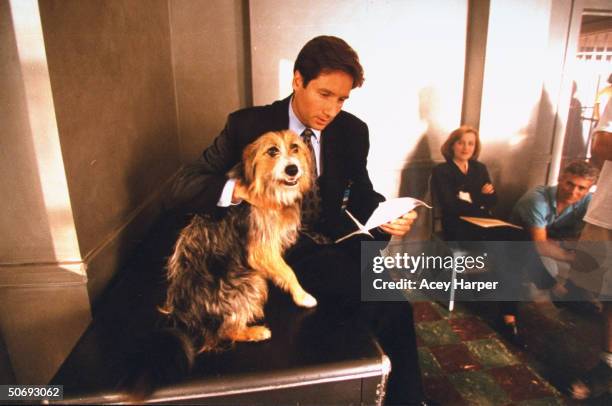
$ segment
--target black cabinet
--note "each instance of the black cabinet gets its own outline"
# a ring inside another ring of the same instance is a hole
[[[178,382],[158,388],[147,402],[219,405],[292,404],[298,405],[353,404],[381,404],[390,367],[388,359],[366,329],[338,309],[322,306],[312,309],[298,308],[285,294],[272,287],[267,305],[265,322],[272,332],[272,339],[258,343],[240,343],[228,351],[213,354],[207,353],[200,355],[191,374]],[[125,356],[138,340],[154,329],[159,321],[156,305],[162,302],[164,295],[163,266],[174,238],[172,232],[166,232],[159,238],[146,242],[124,273],[123,277],[109,289],[102,303],[97,306],[93,322],[50,383],[64,386],[64,400],[57,403],[123,403],[125,396],[117,392],[118,385],[128,366]]]

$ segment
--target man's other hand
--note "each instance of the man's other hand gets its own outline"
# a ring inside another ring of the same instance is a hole
[[[392,221],[382,225],[380,227],[383,231],[394,236],[402,237],[410,231],[412,225],[417,217],[417,213],[413,210],[398,218]]]

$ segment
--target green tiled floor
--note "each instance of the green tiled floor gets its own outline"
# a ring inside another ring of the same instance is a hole
[[[526,349],[520,349],[507,342],[491,327],[495,313],[494,304],[486,303],[459,304],[454,312],[449,312],[444,306],[434,302],[414,302],[416,329],[418,337],[420,359],[425,389],[428,397],[445,405],[570,405],[577,404],[562,393],[567,384],[573,377],[594,365],[597,361],[600,321],[596,315],[577,314],[567,309],[560,310],[548,303],[524,303],[520,304],[519,319],[523,334],[528,345]],[[601,400],[596,404],[612,404],[609,398]]]
[[[492,368],[518,364],[520,362],[506,347],[499,339],[495,338],[489,338],[491,339],[467,341],[465,344],[466,346],[484,368]]]
[[[510,398],[506,392],[500,387],[492,376],[485,371],[467,371],[453,374],[449,376],[451,382],[462,396],[465,399],[470,399],[468,404],[481,406],[490,405],[504,405],[510,403]]]
[[[451,326],[447,320],[438,320],[440,321],[426,322],[421,322],[416,325],[417,334],[419,335],[420,339],[424,341],[427,346],[436,346],[461,342],[461,339],[453,331]]]

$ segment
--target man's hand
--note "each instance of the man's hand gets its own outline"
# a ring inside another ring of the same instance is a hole
[[[232,204],[237,204],[244,200],[247,200],[247,188],[238,180],[235,181],[235,186],[232,195]]]
[[[382,225],[380,227],[383,231],[394,236],[402,237],[409,232],[414,221],[417,217],[417,213],[413,210],[398,218],[392,221]]]
[[[481,190],[482,193],[485,194],[493,194],[495,191],[494,187],[491,183],[487,183],[485,184],[484,184]]]

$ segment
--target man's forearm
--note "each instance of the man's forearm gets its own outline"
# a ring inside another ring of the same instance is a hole
[[[545,241],[536,241],[536,247],[540,255],[552,258],[558,260],[567,262],[571,262],[574,260],[574,256],[573,252],[565,249],[560,246],[556,241],[547,240]]]

